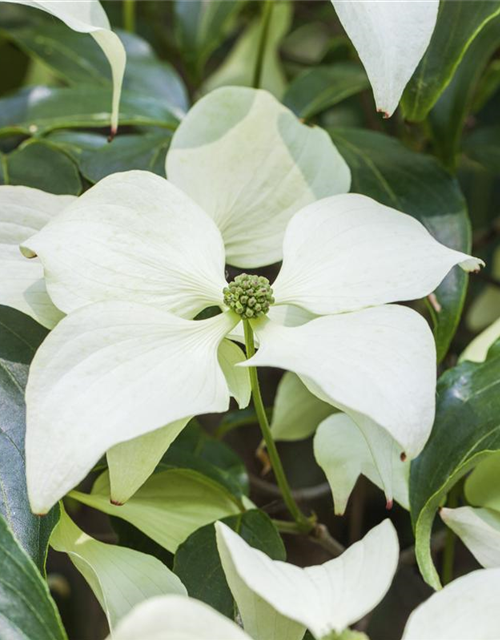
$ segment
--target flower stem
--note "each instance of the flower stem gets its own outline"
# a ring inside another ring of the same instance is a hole
[[[297,524],[301,532],[308,533],[314,526],[315,518],[308,518],[302,513],[293,496],[285,474],[281,460],[271,433],[266,411],[262,400],[256,367],[249,367],[249,371],[253,401],[256,414],[267,449],[273,470],[284,501],[290,513]],[[255,347],[253,330],[248,320],[243,320],[247,358],[250,359],[255,353]]]
[[[265,0],[263,7],[261,29],[260,37],[258,46],[256,62],[254,70],[253,83],[253,87],[257,89],[260,88],[262,79],[263,68],[269,29],[274,2],[274,0]]]
[[[136,8],[135,4],[135,0],[123,0],[123,26],[124,30],[130,33],[135,33],[135,12]]]

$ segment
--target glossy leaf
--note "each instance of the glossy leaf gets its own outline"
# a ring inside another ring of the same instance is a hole
[[[177,550],[174,561],[174,570],[188,590],[190,596],[203,601],[228,617],[233,617],[234,607],[234,601],[226,580],[217,548],[215,529],[212,523],[195,531]],[[253,547],[258,548],[275,560],[285,561],[285,548],[277,530],[269,518],[263,511],[251,510],[245,513],[222,519],[224,523],[236,532]],[[210,576],[210,580],[200,580],[200,576]]]
[[[462,149],[469,158],[479,163],[486,169],[496,174],[500,173],[500,124],[491,126],[479,128],[463,139]]]
[[[191,469],[199,472],[217,482],[228,489],[233,495],[239,498],[244,495],[248,495],[249,489],[249,481],[245,465],[239,456],[228,446],[212,437],[194,420],[193,420],[178,436],[158,465],[157,472],[169,469]]]
[[[467,49],[488,22],[500,13],[500,3],[496,1],[484,0],[476,0],[472,2],[441,2],[436,25],[429,47],[416,70],[403,95],[402,103],[404,115],[407,119],[414,121],[420,121],[424,119],[450,81]]]
[[[107,16],[99,1],[90,3],[80,2],[54,2],[50,0],[7,0],[19,4],[39,9],[59,19],[68,27],[80,34],[91,34],[106,57],[111,68],[112,82],[112,98],[111,131],[112,135],[116,134],[118,123],[118,113],[124,72],[126,61],[126,54],[123,46],[119,38],[111,29]]]
[[[180,580],[164,565],[158,560],[149,555],[118,546],[100,542],[85,533],[62,511],[61,519],[54,530],[51,539],[51,547],[57,551],[67,553],[75,566],[89,584],[105,613],[111,628],[135,606],[151,597],[169,594],[186,595],[186,591]]]
[[[410,151],[398,141],[382,134],[353,129],[335,129],[330,132],[333,140],[350,167],[352,174],[352,184],[351,191],[368,195],[380,202],[418,218],[436,239],[448,247],[465,252],[470,251],[471,235],[465,200],[456,181],[432,157]],[[463,307],[467,284],[467,276],[460,268],[455,267],[436,290],[435,295],[440,310],[433,313],[434,328],[439,362],[445,356],[457,327]]]
[[[28,367],[38,347],[47,334],[46,330],[29,317],[11,308],[0,306],[0,496],[0,515],[4,516],[13,534],[41,572],[45,571],[45,562],[50,534],[59,517],[58,506],[42,518],[31,513],[27,495],[24,445],[25,435],[25,414],[24,393],[28,372]]]
[[[0,130],[29,134],[49,132],[54,129],[76,127],[105,127],[110,118],[109,93],[105,88],[89,87],[65,88],[52,88],[39,86],[24,89],[12,96],[0,99]],[[149,96],[134,93],[124,92],[120,104],[120,124],[125,125],[154,125],[173,130],[178,124],[178,118],[163,101],[151,100]]]
[[[219,68],[208,78],[203,86],[204,91],[208,92],[217,88],[228,85],[254,87],[254,77],[260,39],[263,27],[262,19],[258,19],[249,25]],[[262,76],[259,83],[259,87],[267,90],[279,99],[283,96],[286,85],[286,80],[279,56],[279,48],[282,40],[290,28],[292,16],[291,7],[293,3],[277,2],[273,7],[269,22],[267,40],[262,67]]]
[[[79,165],[82,173],[90,182],[94,183],[111,174],[135,169],[149,171],[165,177],[165,160],[171,137],[170,132],[166,131],[165,133],[135,134],[118,136],[112,143],[101,146],[94,150],[83,151]]]
[[[0,32],[17,45],[31,57],[40,60],[65,82],[75,87],[86,85],[111,88],[111,76],[109,70],[109,65],[97,43],[89,36],[73,32],[64,25],[38,12],[23,12],[21,16],[6,16],[0,28]],[[149,44],[137,35],[117,30],[116,34],[121,40],[126,52],[127,60],[123,85],[124,90],[148,95],[152,99],[166,102],[174,110],[185,111],[187,107],[187,95],[182,81],[171,65],[159,60]]]
[[[226,489],[201,474],[191,470],[176,470],[164,471],[153,475],[124,505],[113,505],[109,499],[110,491],[108,474],[104,473],[96,481],[90,494],[86,494],[78,491],[72,491],[69,495],[80,502],[110,515],[122,518],[139,529],[168,551],[175,552],[177,548],[193,531],[206,524],[227,516],[241,512],[242,508]]]
[[[243,0],[212,0],[208,3],[201,0],[193,0],[189,2],[182,0],[176,0],[174,7],[176,22],[177,39],[183,55],[189,65],[194,65],[196,72],[201,72],[209,56],[223,41],[234,20],[244,5]]]
[[[495,52],[500,44],[500,16],[488,23],[471,45],[463,59],[453,79],[432,110],[429,119],[436,154],[440,157],[444,164],[454,170],[457,164],[461,138],[466,118],[472,107],[473,98],[483,72],[491,57]]]
[[[312,117],[350,97],[366,89],[370,86],[365,72],[361,66],[355,63],[346,62],[335,64],[331,66],[317,66],[303,72],[290,83],[282,100],[297,116],[307,119]]]
[[[68,640],[57,609],[50,595],[47,585],[40,575],[32,561],[16,541],[4,518],[0,515],[0,563],[1,569],[0,592],[0,638],[7,640],[29,639],[44,640]]]
[[[500,341],[491,348],[485,363],[465,362],[446,372],[438,381],[436,418],[433,430],[424,451],[412,464],[410,479],[410,507],[416,539],[416,555],[423,578],[434,588],[439,588],[440,582],[431,557],[430,546],[431,531],[436,512],[448,491],[464,474],[493,452],[500,450]]]
[[[22,185],[40,189],[49,193],[78,195],[83,190],[77,166],[71,158],[62,151],[48,142],[36,140],[30,140],[3,158],[3,184]]]

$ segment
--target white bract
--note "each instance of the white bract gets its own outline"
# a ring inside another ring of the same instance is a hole
[[[120,39],[111,29],[107,16],[98,0],[0,0],[16,4],[24,5],[42,10],[63,21],[68,27],[77,32],[90,34],[102,49],[110,64],[112,73],[113,87],[111,127],[112,136],[117,132],[120,97],[126,61],[126,52]]]
[[[401,459],[401,454],[396,442],[391,439],[386,439],[380,434],[368,440],[350,417],[342,413],[337,413],[324,420],[319,426],[314,439],[314,452],[316,461],[323,470],[331,487],[336,515],[343,515],[349,498],[360,475],[364,475],[380,488],[384,489],[385,480],[375,462],[379,456],[372,454],[373,446],[379,445],[387,448],[389,473],[392,468],[391,483],[394,499],[405,508],[409,510],[409,483],[410,461]],[[389,509],[393,504],[387,504]],[[372,445],[371,451],[369,441]]]
[[[324,131],[304,126],[266,92],[231,87],[214,92],[195,106],[176,133],[167,161],[169,180],[139,170],[107,177],[83,195],[23,245],[24,255],[42,259],[49,295],[60,310],[68,314],[47,339],[33,360],[27,391],[27,475],[32,510],[42,514],[84,477],[98,458],[115,445],[156,432],[159,450],[171,441],[163,428],[198,414],[226,411],[231,394],[244,406],[248,401],[248,375],[233,364],[279,367],[296,373],[314,395],[344,411],[363,432],[382,478],[388,499],[392,498],[392,467],[394,442],[410,459],[418,455],[427,440],[434,418],[435,352],[433,337],[425,320],[411,309],[389,303],[419,298],[432,292],[456,263],[468,270],[478,268],[480,261],[439,244],[417,220],[360,195],[329,195],[348,188],[349,172]],[[268,264],[283,257],[283,266],[273,286],[276,305],[320,316],[299,326],[285,326],[264,315],[250,317],[261,348],[246,364],[241,349],[226,340],[242,318],[224,304],[225,261],[244,267]],[[119,489],[123,499],[145,480],[159,454],[148,440],[147,472]],[[195,314],[212,305],[224,312],[207,320],[193,321]]]
[[[406,625],[402,640],[498,640],[500,631],[500,569],[485,569],[472,572],[455,580],[415,609]]]
[[[377,109],[388,117],[392,115],[398,104],[404,89],[414,72],[429,44],[437,19],[439,0],[331,0],[342,24],[357,50],[371,83],[374,93]]]
[[[107,640],[227,640],[252,640],[249,636],[233,622],[207,605],[195,599],[181,596],[169,595],[150,599],[134,608],[129,615],[124,618]]]
[[[285,638],[301,640],[306,628],[319,640],[332,632],[339,633],[371,611],[383,598],[390,586],[398,565],[399,547],[396,531],[389,520],[385,520],[340,556],[322,565],[303,568],[271,559],[264,553],[250,546],[226,525],[220,522],[216,523],[217,541],[219,553],[227,581],[235,599],[246,630],[256,640]],[[290,620],[296,623],[291,633],[280,636],[271,635],[271,629]]]

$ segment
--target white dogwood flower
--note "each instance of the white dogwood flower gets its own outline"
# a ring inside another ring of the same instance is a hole
[[[302,207],[321,198],[349,191],[350,171],[326,132],[319,128],[306,126],[267,92],[238,87],[227,87],[211,93],[192,108],[174,135],[167,158],[169,180],[182,189],[214,219],[222,234],[228,263],[244,267],[258,267],[280,260],[284,230],[291,216]],[[46,327],[53,328],[64,314],[88,303],[110,298],[124,299],[123,289],[108,285],[98,272],[89,287],[87,268],[83,270],[83,281],[77,268],[68,272],[68,289],[79,293],[61,297],[56,286],[50,287],[56,306],[46,290],[42,264],[38,259],[27,261],[19,252],[19,245],[45,226],[48,221],[74,200],[75,196],[58,196],[21,186],[0,186],[0,267],[5,276],[0,285],[0,302],[30,315]],[[164,429],[112,447],[107,454],[111,478],[112,497],[115,502],[125,502],[148,477],[169,445],[186,423],[187,417]],[[218,355],[230,369],[242,355],[235,345],[231,348],[224,343]],[[195,312],[193,308],[184,309],[163,300],[169,310],[191,318]],[[239,400],[243,407],[248,401],[248,389],[241,389]],[[60,285],[64,286],[64,270],[58,270]],[[139,296],[133,299],[148,301],[148,296]],[[246,376],[241,374],[235,380],[246,380]],[[70,262],[77,257],[69,251]]]
[[[427,440],[434,418],[435,350],[432,334],[425,320],[411,309],[388,303],[422,297],[434,290],[454,264],[477,269],[480,261],[440,245],[417,220],[359,195],[332,196],[310,204],[294,215],[287,228],[283,245],[283,266],[273,286],[253,275],[228,285],[224,276],[225,255],[223,238],[215,222],[190,197],[166,180],[146,172],[134,171],[110,176],[93,187],[24,244],[25,255],[38,256],[45,267],[47,289],[58,308],[71,313],[60,322],[41,347],[32,364],[27,390],[27,475],[32,510],[42,514],[85,476],[95,462],[112,446],[199,414],[226,411],[231,394],[242,397],[249,385],[243,368],[226,365],[245,360],[240,348],[225,338],[244,317],[253,325],[261,347],[247,365],[280,367],[297,373],[313,393],[345,411],[373,442],[384,436],[395,441],[410,458],[418,454]],[[287,327],[272,321],[265,313],[269,304],[297,306],[319,317],[300,326]],[[205,321],[188,319],[209,306],[219,306],[224,312]]]

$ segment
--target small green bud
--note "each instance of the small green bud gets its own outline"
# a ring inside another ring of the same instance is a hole
[[[266,314],[269,310],[270,306],[274,303],[273,291],[267,278],[260,276],[250,275],[243,273],[237,277],[223,289],[224,303],[239,315],[245,318],[256,318]]]

